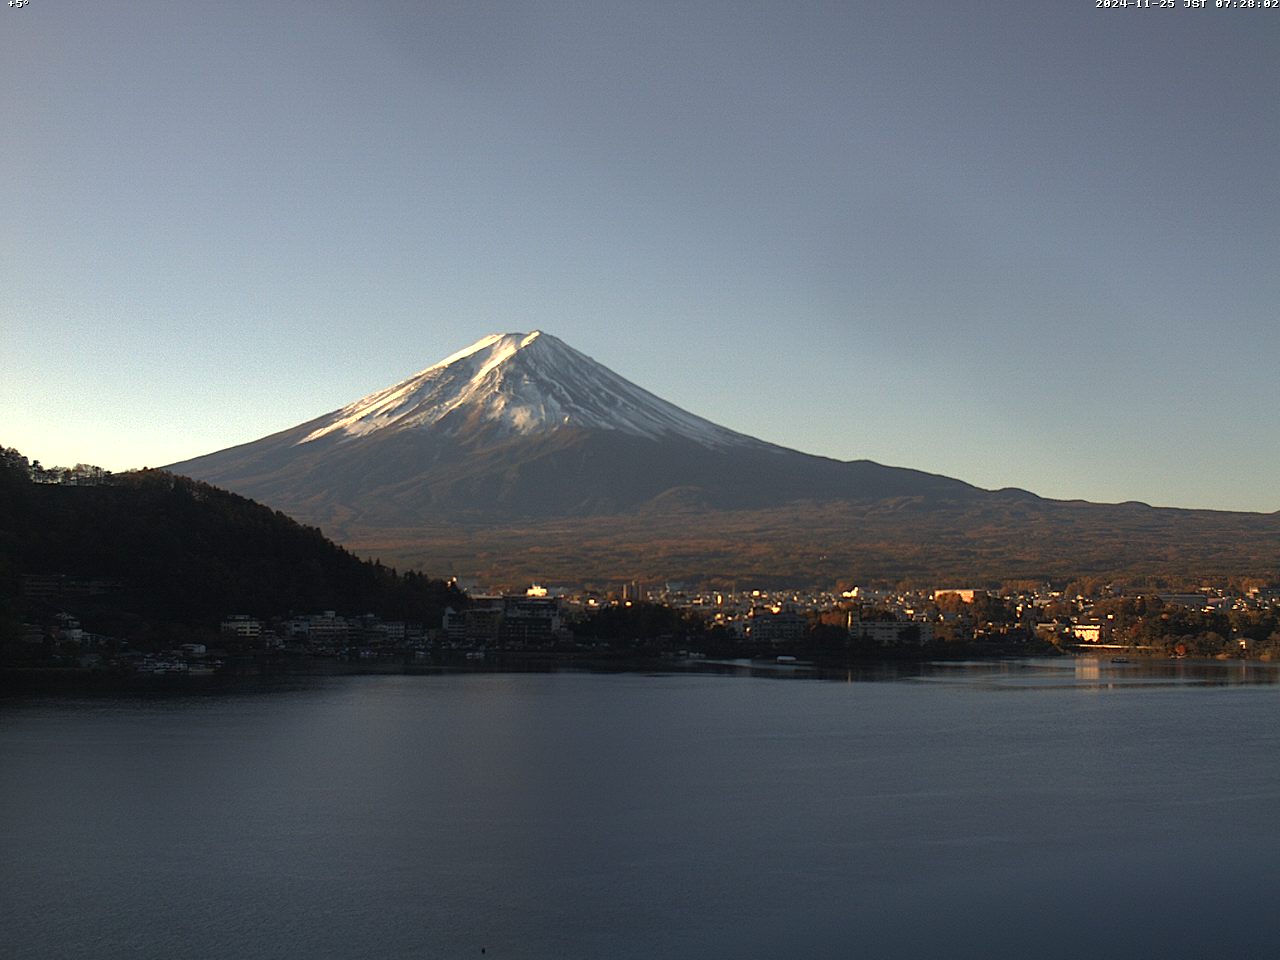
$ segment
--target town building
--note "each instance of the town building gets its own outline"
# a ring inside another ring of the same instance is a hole
[[[223,636],[234,637],[241,640],[252,641],[259,639],[262,634],[262,625],[260,621],[247,615],[239,614],[228,616],[221,621],[220,632]]]

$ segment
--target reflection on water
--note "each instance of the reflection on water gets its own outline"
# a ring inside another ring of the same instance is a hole
[[[694,664],[699,671],[778,679],[838,680],[846,682],[908,681],[983,686],[989,688],[1073,688],[1114,690],[1167,686],[1247,686],[1280,684],[1280,663],[1242,660],[1213,661],[1197,660],[1122,659],[1066,656],[1058,658],[1044,658],[950,661],[895,661],[868,663],[832,670],[809,664],[796,665],[759,660],[703,661]]]

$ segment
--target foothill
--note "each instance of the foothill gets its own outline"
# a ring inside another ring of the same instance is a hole
[[[548,586],[437,580],[356,557],[285,515],[208,485],[155,470],[114,477],[93,467],[43,468],[9,449],[3,457],[7,540],[0,624],[0,663],[11,683],[15,673],[126,678],[245,677],[319,663],[351,669],[574,663],[644,664],[699,659],[799,661],[835,665],[857,661],[1058,655],[1269,660],[1280,655],[1280,590],[1269,579],[1242,577],[1197,582],[1168,577],[1134,581],[1089,576],[1058,583],[1026,580],[984,584],[839,582],[801,588],[737,581],[600,581]]]

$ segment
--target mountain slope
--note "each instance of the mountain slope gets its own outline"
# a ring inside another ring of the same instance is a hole
[[[1142,587],[1153,586],[1178,590],[1240,576],[1280,581],[1280,516],[1152,507],[1137,503],[1099,504],[992,495],[988,498],[937,502],[913,497],[869,501],[805,501],[754,510],[708,510],[682,503],[677,495],[633,513],[585,518],[546,518],[505,525],[438,522],[401,528],[374,526],[354,529],[344,542],[358,553],[394,561],[396,565],[446,571],[496,585],[534,581],[615,583],[635,579],[651,583],[665,580],[782,587],[810,584],[906,582],[920,586],[996,586],[1008,581],[1064,582],[1083,577],[1100,577]]]
[[[957,580],[1059,579],[1082,575],[1270,576],[1280,569],[1280,516],[1049,501],[1020,490],[986,491],[946,477],[864,461],[841,462],[776,446],[719,426],[656,397],[548,334],[494,334],[402,381],[330,413],[260,440],[173,465],[172,470],[242,493],[314,525],[361,553],[427,569],[513,583],[526,576],[568,579],[752,578],[828,582],[842,578]]]

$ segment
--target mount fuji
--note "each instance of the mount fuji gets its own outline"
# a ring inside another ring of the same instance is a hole
[[[548,576],[573,579],[632,577],[845,576],[1053,577],[1196,563],[1199,575],[1223,568],[1224,552],[1242,547],[1251,564],[1280,561],[1280,515],[1232,514],[1044,500],[1022,490],[989,491],[939,475],[860,460],[847,462],[806,454],[727,429],[659,398],[548,333],[536,332],[489,335],[410,377],[305,423],[252,442],[172,465],[167,469],[241,493],[316,526],[359,552],[439,572],[495,577]]]
[[[168,469],[231,489],[328,528],[372,523],[396,525],[438,521],[442,514],[476,521],[615,514],[663,500],[718,509],[760,508],[803,499],[873,500],[899,495],[970,496],[978,489],[943,477],[861,461],[847,463],[801,453],[724,428],[657,397],[551,335],[537,331],[491,335],[404,380],[314,420],[254,442],[173,465]]]

